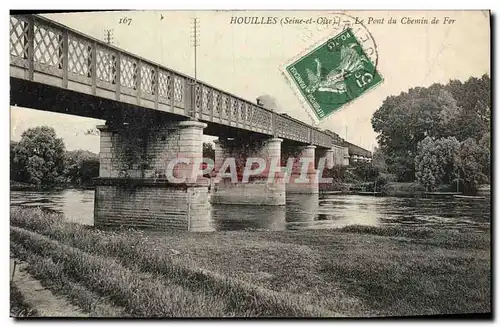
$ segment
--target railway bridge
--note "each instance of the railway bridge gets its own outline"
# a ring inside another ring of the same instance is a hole
[[[130,225],[136,226],[189,228],[190,224],[208,210],[211,195],[213,202],[229,204],[284,205],[286,193],[318,193],[318,183],[312,179],[310,183],[293,183],[303,173],[313,177],[321,162],[327,169],[337,165],[348,165],[351,157],[367,158],[371,156],[370,152],[345,141],[333,132],[316,128],[285,114],[280,114],[265,104],[251,102],[178,72],[98,40],[39,15],[10,15],[10,105],[106,120],[105,125],[100,126],[100,172],[96,183],[94,221],[96,226]],[[174,158],[180,162],[174,169],[176,176],[187,176],[202,156],[203,134],[217,136],[213,173],[218,174],[228,158],[238,156],[237,169],[251,157],[263,158],[267,168],[253,175],[244,183],[227,178],[219,178],[208,193],[209,183],[200,174],[180,182],[171,182],[168,165]],[[310,162],[305,170],[292,163],[286,172],[283,165],[290,157]],[[270,174],[276,177],[271,184],[267,178]],[[282,182],[285,175],[293,182]]]

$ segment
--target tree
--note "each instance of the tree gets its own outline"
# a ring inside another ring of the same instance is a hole
[[[461,144],[459,153],[458,164],[464,183],[465,192],[471,193],[475,193],[480,184],[488,181],[488,177],[482,171],[481,161],[484,154],[483,150],[473,138],[468,138]]]
[[[480,78],[472,77],[463,83],[457,80],[452,80],[445,86],[451,93],[456,101],[458,106],[462,109],[458,122],[456,133],[457,138],[462,141],[470,137],[479,140],[484,133],[484,131],[489,129],[491,116],[491,81],[489,75],[485,74]]]
[[[434,84],[428,88],[412,88],[407,93],[403,92],[398,96],[388,97],[374,114],[372,120],[372,125],[375,131],[379,133],[378,141],[381,148],[387,156],[388,171],[395,174],[400,181],[413,181],[415,168],[414,163],[418,143],[428,136],[433,137],[449,136],[450,132],[446,130],[447,119],[448,115],[443,115],[442,112],[457,113],[459,109],[451,94],[438,84]]]
[[[18,142],[14,141],[10,141],[10,179],[14,181],[23,182],[26,180],[25,171],[24,167],[18,162]]]
[[[359,177],[361,181],[374,181],[379,174],[379,171],[372,163],[363,161],[357,161],[359,162],[354,162],[351,166],[352,169],[353,167],[353,173]]]
[[[489,131],[491,111],[490,80],[489,75],[484,75],[480,78],[471,77],[463,83],[457,80],[452,80],[446,85],[434,84],[427,88],[419,87],[413,88],[396,96],[390,96],[385,99],[382,105],[374,114],[372,118],[373,129],[379,134],[377,138],[380,150],[386,155],[385,161],[387,166],[387,171],[396,175],[399,181],[412,181],[415,177],[415,159],[419,142],[428,137],[436,139],[455,136],[459,143],[471,137],[478,141]]]
[[[99,156],[92,152],[84,150],[66,151],[65,162],[65,172],[66,180],[71,183],[75,183],[80,185],[85,184],[90,184],[92,181],[92,179],[99,176]]]
[[[427,137],[417,145],[417,154],[415,157],[416,177],[417,181],[425,187],[429,191],[434,191],[439,186],[443,184],[450,184],[456,180],[457,162],[461,145],[455,137],[442,138],[435,140],[431,137]]]
[[[491,176],[491,135],[489,131],[488,133],[484,134],[482,138],[479,140],[478,145],[480,146],[482,154],[480,159],[480,163],[482,167],[482,173],[489,179]]]
[[[213,146],[212,143],[207,142],[203,142],[203,158],[210,158],[213,160],[215,160],[215,151]]]
[[[380,147],[376,147],[374,150],[372,159],[372,163],[373,167],[377,169],[380,172],[387,172],[387,164],[386,159],[387,161],[387,156],[384,152]]]
[[[54,129],[47,126],[43,126],[29,129],[22,133],[20,141],[10,149],[14,152],[14,164],[23,171],[23,181],[38,185],[53,185],[61,180],[64,169],[64,160],[65,148],[63,140],[57,137]]]

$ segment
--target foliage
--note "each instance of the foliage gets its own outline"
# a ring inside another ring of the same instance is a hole
[[[426,172],[420,171],[420,177],[416,176],[416,160],[419,143],[428,137],[435,140],[454,136],[459,143],[471,138],[479,142],[490,129],[491,104],[490,95],[490,78],[487,74],[479,78],[472,77],[464,82],[453,80],[446,85],[434,84],[429,87],[415,87],[396,96],[390,96],[385,99],[382,105],[374,114],[372,118],[372,124],[374,131],[378,133],[379,150],[382,154],[388,172],[396,175],[398,181],[412,181],[416,178],[426,178],[426,183],[430,186],[440,182],[432,180],[432,176],[437,173],[438,168],[432,168],[430,164],[430,158],[426,159]],[[489,170],[489,162],[487,154],[482,154],[485,156],[481,162],[481,170],[483,174]],[[482,147],[488,148],[486,140],[482,140]]]
[[[376,147],[373,153],[372,160],[372,166],[380,172],[387,172],[387,155],[378,147]]]
[[[461,144],[459,152],[458,164],[460,168],[461,176],[463,178],[465,191],[472,193],[476,192],[479,185],[487,181],[488,177],[483,173],[483,169],[481,162],[485,156],[483,148],[481,148],[473,138],[469,138]]]
[[[340,190],[344,187],[343,183],[349,183],[349,177],[351,177],[350,173],[347,169],[347,167],[339,166],[335,166],[331,169],[324,169],[321,177],[326,179],[327,178],[331,178],[331,183],[319,183],[320,190],[325,191],[336,191]],[[352,181],[356,181],[353,178]]]
[[[63,183],[69,183],[82,185],[91,183],[92,179],[99,175],[99,158],[97,154],[84,150],[66,151],[63,140],[57,137],[54,129],[46,126],[35,127],[24,131],[19,142],[11,141],[10,146],[10,180],[20,183],[25,183],[38,186],[51,186]]]
[[[67,182],[80,185],[84,184],[88,184],[92,183],[92,179],[99,176],[99,156],[92,152],[84,150],[66,151],[65,166],[65,170],[64,174]]]
[[[356,161],[358,162],[353,162],[351,165],[353,169],[353,173],[358,176],[361,181],[374,181],[379,174],[379,171],[372,163],[363,161]]]
[[[435,140],[431,137],[427,137],[419,143],[417,149],[417,154],[415,158],[416,176],[418,182],[422,184],[428,191],[435,191],[441,184],[450,184],[456,177],[457,161],[460,144],[455,137],[439,138],[441,139]]]
[[[392,174],[388,173],[380,172],[378,176],[375,179],[373,187],[373,191],[384,191],[386,186],[387,185],[395,181],[396,180],[396,176]]]
[[[16,153],[17,152],[18,142],[14,141],[10,141],[10,178],[11,180],[20,182],[28,179],[26,175],[26,171],[21,163],[19,162],[18,161]]]
[[[445,86],[451,93],[457,104],[462,109],[456,120],[456,124],[453,131],[459,141],[463,141],[470,137],[479,140],[485,132],[490,129],[491,108],[490,77],[485,74],[481,78],[471,77],[464,83],[458,80],[452,80]]]
[[[203,158],[210,158],[213,160],[215,160],[215,151],[212,143],[208,142],[203,142]]]
[[[479,159],[479,162],[482,167],[482,173],[489,179],[491,176],[491,136],[490,132],[484,134],[482,138],[479,140],[478,144],[481,148],[481,155]]]
[[[432,191],[436,190],[443,185],[456,183],[458,177],[463,183],[464,191],[468,193],[474,193],[480,184],[488,181],[490,163],[489,136],[485,135],[480,141],[480,145],[474,138],[469,138],[461,143],[454,137],[443,138],[436,140],[428,137],[419,143],[417,155],[415,159],[417,181],[426,187],[427,190]]]
[[[426,137],[438,137],[446,134],[442,112],[443,108],[450,112],[459,110],[451,94],[436,84],[428,88],[414,88],[396,97],[388,97],[377,111],[373,114],[372,124],[375,131],[379,133],[378,140],[381,150],[388,155],[387,161],[389,172],[397,174],[399,180],[413,180],[415,167],[413,162],[417,149],[418,143]]]
[[[17,181],[28,182],[37,185],[52,185],[60,182],[63,174],[65,147],[62,139],[57,137],[54,129],[46,126],[31,128],[22,133],[20,141],[16,144],[11,143],[11,160],[13,164],[11,167],[11,177],[22,179]]]

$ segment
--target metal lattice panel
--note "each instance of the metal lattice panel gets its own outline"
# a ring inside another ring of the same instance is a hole
[[[290,129],[293,131],[293,136],[296,140],[301,141],[308,141],[308,128],[296,122],[293,122],[292,120],[291,125],[293,125],[294,126]]]
[[[315,143],[316,144],[318,144],[319,146],[320,142],[320,136],[317,130],[313,130],[314,137]]]
[[[182,102],[184,97],[184,78],[183,78],[179,76],[175,76],[174,81],[174,99],[176,104]]]
[[[153,66],[143,62],[141,64],[141,91],[148,94],[154,95],[156,72]]]
[[[294,121],[287,119],[283,117],[279,117],[277,120],[277,127],[278,135],[289,138],[294,140],[306,142],[308,141],[308,128]]]
[[[259,112],[259,127],[265,129],[267,128],[269,122],[270,124],[271,120],[270,118],[268,121],[267,116],[267,112],[263,110]]]
[[[50,66],[58,68],[62,68],[62,61],[63,55],[62,46],[63,40],[61,32],[52,28],[45,26],[35,25],[34,30],[34,61],[44,65]]]
[[[239,103],[238,99],[234,98],[232,98],[230,99],[231,107],[231,116],[232,120],[238,120],[238,109]]]
[[[261,109],[254,111],[253,120],[254,125],[258,128],[262,128],[263,122],[263,115],[264,111]]]
[[[125,87],[132,89],[136,89],[137,83],[137,60],[128,56],[122,55],[120,65],[120,84]]]
[[[92,51],[90,46],[90,42],[80,38],[70,35],[68,37],[68,67],[69,71],[75,74],[82,75],[87,77],[91,75],[91,61]]]
[[[286,120],[281,116],[277,116],[276,121],[276,131],[278,136],[281,137],[286,137],[288,133],[287,134]]]
[[[252,124],[252,120],[253,116],[254,106],[250,104],[247,105],[246,116],[246,121],[248,124]]]
[[[272,121],[272,113],[267,111],[265,111],[263,117],[263,127],[266,129],[271,129]]]
[[[171,74],[165,71],[161,70],[160,69],[159,80],[159,95],[166,98],[170,100],[172,97],[172,91],[173,93],[172,84],[172,78]]]
[[[312,131],[313,143],[314,144],[326,147],[331,147],[332,145],[332,140],[330,136],[323,133],[317,130],[313,129]]]
[[[247,105],[246,102],[242,101],[238,102],[240,103],[239,108],[238,107],[240,113],[239,118],[240,121],[245,122],[246,110]]]
[[[12,17],[11,15],[10,20],[10,52],[11,56],[19,57],[23,58],[27,58],[28,52],[28,22],[23,20],[20,18]]]
[[[333,143],[332,139],[329,135],[322,133],[321,132],[322,140],[322,145],[326,147],[331,147]]]
[[[218,92],[214,90],[213,94],[213,98],[214,116],[215,116],[219,117],[221,113],[221,94]]]
[[[194,95],[195,101],[195,107],[196,109],[200,109],[202,104],[202,100],[201,87],[199,84],[196,84],[194,88],[195,96]]]
[[[96,54],[96,76],[99,80],[110,83],[116,83],[116,57],[113,52],[106,48],[102,47],[97,47]]]
[[[202,112],[204,113],[208,113],[208,114],[212,111],[209,109],[211,109],[210,105],[212,102],[211,96],[212,94],[211,89],[205,86],[203,86],[202,89]]]
[[[220,96],[220,107],[221,117],[223,118],[227,118],[226,100],[226,96],[225,95],[221,93]]]
[[[230,112],[230,101],[229,96],[225,95],[222,95],[222,107],[223,117],[227,119],[228,119]]]

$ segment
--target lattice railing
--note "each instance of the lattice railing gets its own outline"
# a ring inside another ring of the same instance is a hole
[[[69,73],[79,76],[86,77],[91,77],[92,75],[91,71],[92,63],[92,50],[91,43],[87,40],[80,38],[75,35],[68,35],[68,69]]]
[[[38,69],[44,72],[56,75],[58,75],[60,70],[62,70],[63,53],[62,48],[63,39],[61,31],[45,25],[34,25],[34,63]]]
[[[113,99],[187,116],[195,116],[203,121],[214,122],[297,141],[331,148],[333,138],[330,135],[289,117],[283,116],[243,99],[201,82],[194,83],[194,79],[107,44],[38,15],[10,15],[10,65],[24,70],[23,74],[17,73],[16,77],[23,75],[25,79],[40,81],[46,75],[52,76],[49,84],[56,85],[53,77],[59,78],[61,87],[71,89],[75,84],[67,81],[78,82],[80,87],[72,90],[107,97]],[[88,88],[81,88],[82,83]]]
[[[332,142],[332,137],[329,135],[319,130],[313,128],[312,130],[311,128],[311,143],[317,145],[327,147],[331,147],[333,143]]]
[[[278,115],[276,118],[276,126],[277,136],[279,137],[307,143],[309,142],[309,131],[310,127],[302,123],[293,120],[289,118]]]
[[[159,95],[161,100],[166,103],[170,103],[172,98],[173,98],[173,82],[172,73],[163,70],[159,70]]]
[[[10,22],[10,53],[11,57],[17,58],[25,61],[28,57],[28,31],[29,27],[28,22],[24,17],[11,17]]]

